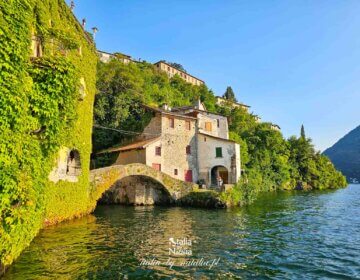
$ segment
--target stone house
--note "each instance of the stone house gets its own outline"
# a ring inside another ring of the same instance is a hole
[[[164,61],[160,61],[154,64],[156,67],[156,68],[167,73],[168,77],[171,78],[175,75],[177,74],[178,75],[185,81],[194,85],[200,85],[204,84],[204,81],[196,77],[178,69],[172,66],[166,62]]]
[[[116,148],[109,149],[102,152],[117,152],[118,154],[115,164],[143,163],[178,179],[190,182],[200,182],[208,186],[217,185],[217,181],[220,176],[224,184],[234,184],[239,180],[241,171],[240,166],[240,145],[229,139],[227,118],[220,115],[208,112],[201,102],[196,102],[195,106],[189,106],[174,108],[172,109],[166,106],[162,108],[153,108],[148,106],[144,106],[146,110],[152,112],[153,117],[140,136],[137,141],[128,145]]]

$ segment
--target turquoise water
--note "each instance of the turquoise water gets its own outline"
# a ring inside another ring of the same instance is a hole
[[[187,279],[191,278],[212,279],[348,279],[360,278],[360,185],[351,185],[347,188],[335,191],[305,193],[301,192],[289,192],[273,193],[262,195],[254,204],[240,209],[210,210],[182,208],[99,206],[93,215],[43,230],[5,275],[4,279],[97,279],[170,278]],[[186,255],[178,256],[168,250],[173,248],[168,238],[178,239],[183,246],[175,247]],[[184,262],[193,259],[193,264]]]

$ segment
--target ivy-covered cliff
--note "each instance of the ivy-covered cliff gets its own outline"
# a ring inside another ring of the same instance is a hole
[[[63,0],[7,0],[0,3],[0,189],[0,270],[11,263],[30,242],[44,225],[53,223],[89,212],[93,206],[89,201],[89,161],[91,149],[92,109],[95,91],[95,81],[97,57],[92,40],[85,32]],[[59,159],[59,151],[75,150],[80,161],[81,170],[75,180],[61,180],[56,183],[49,180],[49,174],[56,169]]]

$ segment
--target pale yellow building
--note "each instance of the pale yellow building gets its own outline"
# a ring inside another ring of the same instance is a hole
[[[125,54],[119,53],[110,53],[98,50],[97,52],[100,60],[101,61],[105,63],[108,63],[110,60],[115,59],[116,59],[126,64],[130,63],[131,62],[135,62],[131,57],[131,56]]]
[[[177,74],[178,75],[185,81],[194,85],[200,85],[204,84],[204,81],[193,76],[172,66],[164,61],[160,61],[154,64],[157,68],[158,69],[167,73],[168,77],[171,78]]]

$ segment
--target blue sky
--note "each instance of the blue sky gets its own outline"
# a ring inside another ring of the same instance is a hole
[[[251,110],[265,121],[271,121],[280,125],[285,138],[298,133],[303,123],[307,134],[312,138],[317,149],[323,150],[333,144],[346,133],[360,124],[360,15],[360,1],[341,0],[311,1],[301,0],[275,1],[271,0],[255,1],[169,0],[165,1],[109,0],[76,0],[74,12],[80,20],[86,17],[88,30],[95,25],[99,30],[95,38],[99,49],[111,52],[119,51],[151,62],[155,62],[162,59],[180,63],[192,74],[204,80],[208,86],[218,95],[222,95],[228,85],[232,86],[239,100],[251,106]]]

